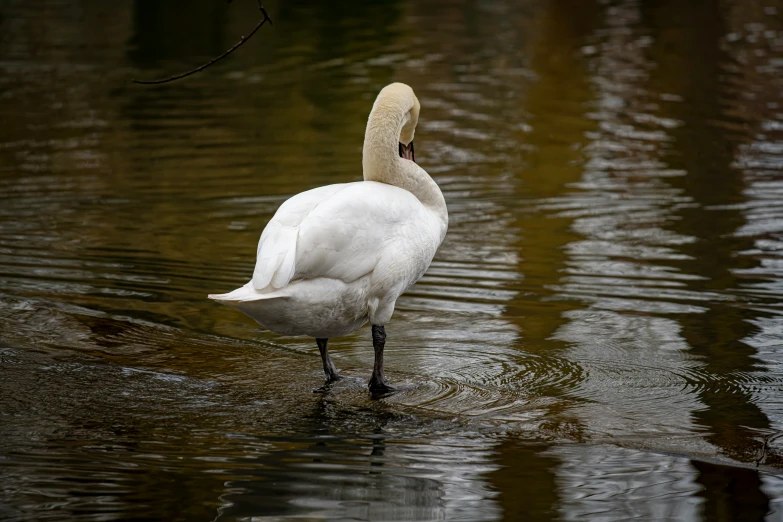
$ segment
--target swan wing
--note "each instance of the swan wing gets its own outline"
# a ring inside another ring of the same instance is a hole
[[[261,290],[271,287],[270,291],[285,287],[293,277],[295,272],[297,241],[299,227],[313,209],[336,193],[343,189],[345,185],[339,184],[317,188],[300,193],[284,202],[267,225],[261,235],[257,250],[257,259],[252,280],[252,286],[257,290]]]
[[[407,230],[412,230],[421,218],[420,213],[425,211],[422,205],[409,191],[386,184],[368,181],[324,187],[305,192],[291,198],[281,207],[265,229],[260,240],[256,267],[253,278],[253,287],[258,290],[269,287],[271,291],[284,287],[293,279],[310,279],[321,277],[336,279],[349,283],[371,272],[377,265],[384,248],[405,236]]]
[[[378,182],[364,181],[345,185],[345,189],[337,193],[316,207],[300,225],[298,237],[295,277],[306,278],[326,277],[349,283],[375,270],[383,256],[393,251],[399,254],[396,262],[401,265],[406,264],[410,253],[402,244],[409,244],[418,233],[418,224],[424,224],[426,209],[413,194],[401,188]]]

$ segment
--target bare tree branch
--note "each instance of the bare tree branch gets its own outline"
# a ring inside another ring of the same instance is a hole
[[[267,21],[273,26],[273,23],[262,3],[261,0],[257,0],[259,8],[263,16],[262,18],[252,31],[246,36],[242,36],[240,40],[233,46],[222,54],[199,67],[190,71],[163,79],[146,81],[133,79],[132,82],[140,84],[161,84],[181,79],[201,71],[226,57],[241,46],[253,36]]]

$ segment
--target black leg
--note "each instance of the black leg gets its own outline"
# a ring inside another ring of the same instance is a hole
[[[341,378],[336,369],[329,355],[327,347],[328,339],[322,338],[317,338],[316,340],[322,360],[324,372],[326,377],[326,382],[328,383],[339,380]]]
[[[384,326],[372,325],[372,334],[375,357],[375,361],[372,376],[368,385],[371,392],[376,393],[385,393],[394,391],[394,388],[390,387],[387,383],[384,376],[384,369],[383,354],[386,336]]]

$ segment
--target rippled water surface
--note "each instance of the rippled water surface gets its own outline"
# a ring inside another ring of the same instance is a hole
[[[186,80],[157,88],[132,84],[131,78],[157,78],[191,68],[220,53],[251,29],[259,15],[252,1],[0,1],[0,519],[9,520],[608,520],[781,520],[783,514],[783,349],[783,4],[778,0],[611,0],[287,2],[268,4],[273,21],[230,58]],[[425,278],[403,297],[387,330],[387,375],[400,392],[375,400],[365,391],[373,356],[368,327],[330,343],[336,365],[349,377],[325,393],[312,393],[324,380],[315,342],[281,337],[263,330],[243,315],[206,299],[206,294],[231,290],[250,279],[259,232],[287,196],[320,185],[361,179],[361,143],[367,115],[378,89],[395,80],[412,84],[422,104],[416,158],[441,186],[451,212],[449,233]]]

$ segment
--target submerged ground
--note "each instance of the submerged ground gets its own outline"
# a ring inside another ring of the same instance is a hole
[[[783,1],[674,1],[527,1],[291,2],[267,5],[275,21],[227,61],[165,88],[133,85],[129,79],[168,76],[204,62],[247,34],[258,16],[253,2],[185,1],[4,1],[0,8],[0,519],[71,520],[542,520],[590,517],[594,520],[779,520],[783,510],[783,372]],[[329,343],[336,363],[348,377],[329,393],[313,394],[323,379],[315,342],[265,333],[240,313],[207,300],[206,294],[231,290],[250,279],[257,239],[268,218],[287,196],[318,185],[361,179],[360,151],[366,118],[377,90],[393,80],[411,84],[422,102],[415,157],[442,187],[451,212],[450,232],[425,279],[401,299],[387,333],[387,377],[404,390],[386,399],[371,400],[364,387],[373,363],[368,328]]]

